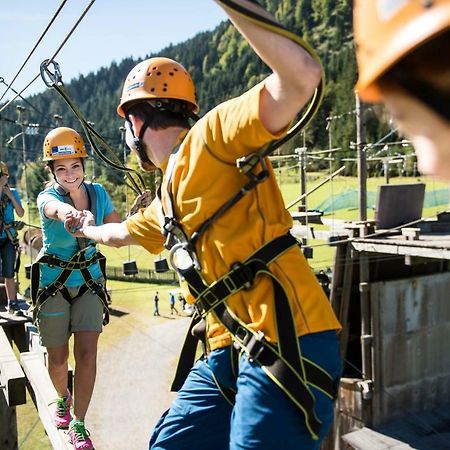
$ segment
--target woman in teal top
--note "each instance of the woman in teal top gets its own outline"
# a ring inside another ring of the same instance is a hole
[[[32,292],[35,320],[39,330],[41,342],[48,349],[48,370],[58,396],[54,419],[57,428],[69,428],[69,436],[75,449],[92,449],[92,443],[84,426],[84,420],[91,398],[95,381],[98,338],[108,314],[107,295],[101,266],[105,261],[92,242],[75,237],[65,230],[63,221],[69,217],[80,221],[87,216],[95,218],[95,224],[119,222],[120,218],[103,186],[96,183],[84,182],[84,159],[87,155],[83,140],[77,132],[69,128],[61,127],[53,130],[46,136],[43,148],[44,156],[55,182],[38,195],[37,202],[42,224],[43,236],[43,249],[32,269]],[[73,419],[71,413],[72,398],[68,390],[68,370],[69,338],[74,334],[74,353],[75,363]]]

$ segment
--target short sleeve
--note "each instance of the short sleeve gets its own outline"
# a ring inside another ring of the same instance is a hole
[[[155,199],[147,208],[141,209],[135,214],[126,220],[126,225],[129,233],[138,243],[151,253],[156,254],[160,253],[164,248],[164,238],[161,232],[159,217],[159,211],[161,205],[158,199]]]

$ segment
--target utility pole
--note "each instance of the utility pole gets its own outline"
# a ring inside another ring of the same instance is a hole
[[[24,118],[26,108],[20,105],[17,105],[16,108],[18,115],[17,124],[21,127],[22,143],[22,150],[23,170],[25,182],[25,199],[27,207],[28,225],[28,245],[29,249],[30,267],[33,261],[33,258],[31,242],[31,226],[30,228],[31,220],[30,202],[29,189],[28,176],[27,172],[26,153],[26,125]]]
[[[385,178],[385,183],[388,184],[389,184],[389,166],[390,158],[388,157],[384,157],[383,160],[383,167]]]
[[[55,121],[56,126],[59,127],[61,126],[62,121],[63,117],[61,115],[55,114],[54,113],[53,117]]]
[[[362,222],[367,220],[367,166],[366,153],[367,147],[365,143],[366,138],[365,133],[365,129],[363,117],[363,106],[356,91],[355,90],[356,114],[356,129],[357,133],[356,138],[358,165],[359,195],[359,218]]]
[[[94,182],[96,178],[95,170],[95,166],[94,153],[93,149],[91,149],[91,158],[92,158],[91,162],[91,166],[92,172],[91,181]],[[87,124],[94,128],[95,124],[94,122],[87,121]]]

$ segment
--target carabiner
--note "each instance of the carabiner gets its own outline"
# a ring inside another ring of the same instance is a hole
[[[60,86],[63,84],[60,70],[59,65],[56,61],[47,59],[41,63],[40,67],[40,71],[41,77],[46,85],[50,88],[54,86]],[[51,72],[49,68],[50,64],[52,64],[54,68],[54,72]],[[47,80],[45,75],[48,75],[49,80]]]

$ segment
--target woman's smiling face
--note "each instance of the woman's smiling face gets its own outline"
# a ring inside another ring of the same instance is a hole
[[[83,164],[81,158],[69,158],[71,159],[54,160],[53,171],[55,178],[59,185],[67,191],[73,191],[79,188],[84,178],[84,169]]]

